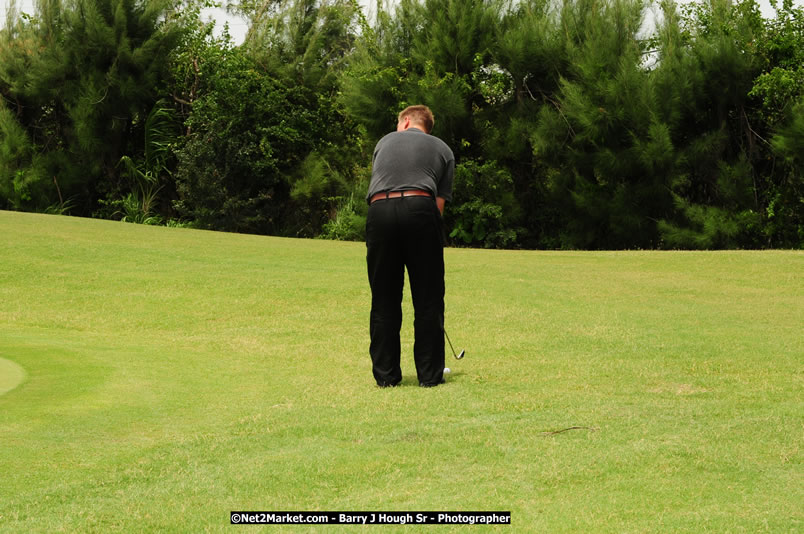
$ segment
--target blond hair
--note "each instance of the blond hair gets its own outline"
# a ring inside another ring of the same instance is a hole
[[[425,128],[426,133],[431,133],[434,123],[434,117],[430,109],[424,105],[413,105],[406,108],[399,113],[398,120],[400,122],[406,118],[410,118],[411,123],[419,124]]]

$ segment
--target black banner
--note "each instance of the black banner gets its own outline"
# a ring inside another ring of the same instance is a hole
[[[230,516],[230,524],[337,524],[388,525],[392,524],[403,525],[442,525],[446,524],[461,525],[472,525],[511,524],[511,512],[501,511],[476,511],[468,512],[448,511],[440,512],[426,511],[366,512],[334,512],[330,511],[312,512],[286,511],[279,512],[259,511],[231,511]]]

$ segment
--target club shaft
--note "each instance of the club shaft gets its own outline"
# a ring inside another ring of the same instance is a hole
[[[451,349],[453,353],[453,356],[457,358],[457,355],[449,337],[445,329],[441,328],[444,333],[446,337]]]

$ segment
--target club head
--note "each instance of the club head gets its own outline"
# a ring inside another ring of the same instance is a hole
[[[464,358],[465,354],[465,350],[461,350],[457,355],[454,355],[457,360]]]

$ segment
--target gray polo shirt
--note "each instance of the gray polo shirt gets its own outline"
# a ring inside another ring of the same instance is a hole
[[[367,200],[377,193],[404,190],[417,189],[429,191],[435,196],[441,197],[448,201],[452,201],[452,192],[455,162],[452,150],[441,140],[416,128],[411,127],[406,130],[387,134],[376,145],[373,157],[372,173],[368,191]]]

